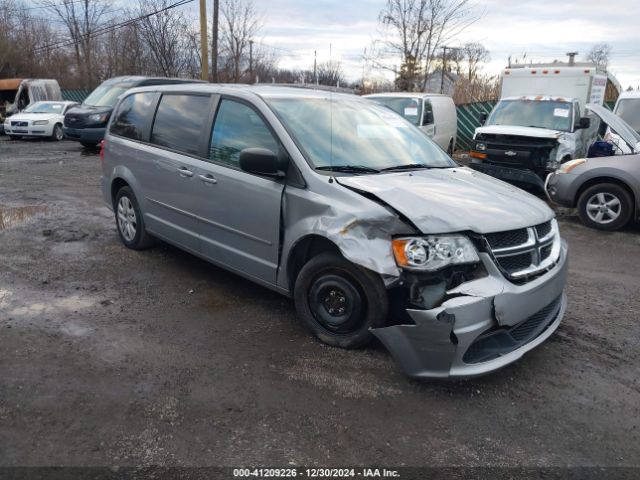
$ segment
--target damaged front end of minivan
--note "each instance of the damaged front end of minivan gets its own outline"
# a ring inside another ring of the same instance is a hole
[[[513,362],[548,338],[558,327],[566,307],[564,288],[567,271],[567,247],[560,237],[557,224],[550,211],[536,203],[530,203],[527,214],[520,213],[520,225],[514,223],[506,211],[501,217],[491,205],[485,205],[484,213],[459,212],[461,207],[441,207],[437,213],[412,216],[401,206],[410,204],[411,184],[417,184],[414,193],[428,192],[435,212],[440,187],[431,174],[405,176],[403,194],[398,189],[388,195],[371,187],[376,179],[339,179],[340,183],[351,193],[349,206],[343,204],[334,190],[334,204],[328,204],[305,198],[304,190],[285,194],[285,221],[290,238],[300,238],[302,232],[316,234],[330,240],[350,262],[378,273],[387,288],[389,304],[389,319],[385,326],[370,330],[385,346],[407,375],[417,378],[471,377],[488,373]],[[463,183],[472,182],[477,173],[457,172],[441,173],[443,185],[461,179],[458,190],[465,188]],[[427,268],[421,268],[420,261],[430,256],[443,259]],[[410,266],[402,256],[405,251],[417,262]],[[523,207],[517,204],[519,196],[512,199],[514,209]],[[386,189],[395,180],[389,176],[385,181]],[[475,217],[477,222],[464,223]],[[519,228],[504,228],[508,224]],[[430,188],[423,187],[428,180]]]

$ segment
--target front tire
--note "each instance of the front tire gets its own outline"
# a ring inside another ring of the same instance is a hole
[[[578,203],[578,214],[582,222],[586,225],[593,228],[602,230],[613,231],[621,228],[628,223],[631,218],[633,210],[633,201],[627,190],[617,184],[605,183],[590,186],[581,194]]]
[[[374,338],[369,329],[384,326],[387,318],[388,305],[387,292],[381,279],[375,273],[353,264],[338,254],[332,253],[323,253],[313,258],[303,266],[295,282],[294,297],[297,312],[306,327],[321,341],[332,346],[344,348],[357,348],[365,346]]]
[[[137,200],[130,187],[126,186],[121,188],[116,194],[114,206],[116,224],[119,236],[123,244],[127,247],[136,250],[141,250],[146,249],[153,245],[153,238],[146,232],[143,218]]]
[[[61,141],[64,139],[64,135],[61,124],[56,124],[53,129],[52,135],[51,139],[54,141]]]

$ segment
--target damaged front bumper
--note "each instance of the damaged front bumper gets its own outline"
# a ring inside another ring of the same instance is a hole
[[[386,347],[408,375],[417,378],[473,377],[497,370],[515,361],[547,339],[557,328],[563,318],[567,302],[564,288],[568,266],[566,243],[563,242],[559,259],[556,265],[543,275],[523,285],[517,285],[506,280],[486,253],[479,254],[489,276],[465,283],[447,292],[449,298],[438,307],[427,310],[407,310],[416,325],[397,325],[370,330]]]

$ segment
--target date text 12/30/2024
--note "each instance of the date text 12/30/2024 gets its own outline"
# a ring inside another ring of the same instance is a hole
[[[253,478],[257,479],[268,478],[293,478],[297,477],[318,478],[400,478],[399,471],[382,468],[278,468],[239,468],[233,470],[233,474],[234,478]]]

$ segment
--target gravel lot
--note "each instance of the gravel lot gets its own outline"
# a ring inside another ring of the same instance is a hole
[[[570,245],[569,308],[564,322],[550,340],[512,366],[483,379],[455,382],[420,382],[407,379],[380,345],[361,351],[340,351],[314,341],[296,320],[291,301],[165,244],[144,252],[129,251],[119,243],[111,214],[100,202],[98,157],[94,152],[84,152],[75,142],[12,141],[0,136],[0,465],[175,465],[182,466],[299,465],[480,466],[640,466],[640,227],[609,234],[586,229],[569,214],[561,216],[561,230]]]

